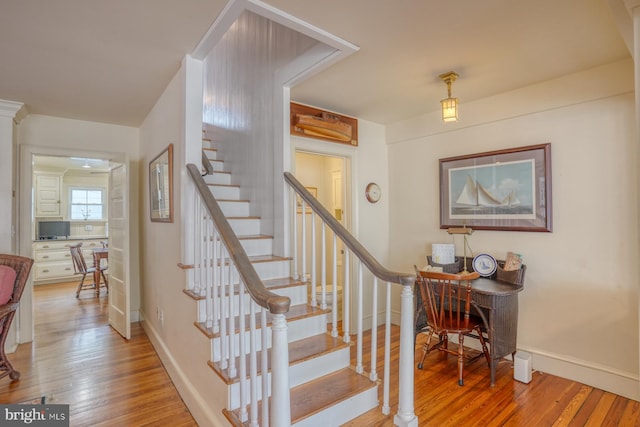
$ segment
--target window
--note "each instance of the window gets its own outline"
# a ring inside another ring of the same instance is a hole
[[[70,216],[71,220],[104,220],[104,189],[72,188],[70,191]]]

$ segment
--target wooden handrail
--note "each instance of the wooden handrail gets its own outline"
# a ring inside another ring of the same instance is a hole
[[[205,175],[212,175],[214,172],[213,166],[206,154],[204,150],[202,150],[202,164],[205,171]]]
[[[262,307],[268,309],[270,313],[277,314],[283,314],[289,312],[290,302],[290,298],[278,295],[267,290],[250,261],[245,251],[203,178],[198,167],[191,163],[187,165],[187,169],[203,201],[212,217],[213,221],[222,241],[227,249],[230,258],[236,266],[241,279],[245,285],[248,292],[254,301]]]
[[[327,209],[309,192],[305,188],[291,173],[285,171],[284,176],[285,180],[296,192],[331,229],[335,234],[339,236],[344,243],[351,251],[375,276],[384,281],[400,284],[406,286],[413,286],[416,278],[414,275],[391,271],[381,265],[373,255],[357,240],[352,236],[350,232],[331,215]]]

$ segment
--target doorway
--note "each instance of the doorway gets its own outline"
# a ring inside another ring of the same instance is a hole
[[[34,258],[35,263],[22,299],[21,309],[18,314],[16,344],[34,341],[33,287],[46,283],[66,282],[79,280],[80,276],[73,276],[73,265],[68,255],[68,239],[81,240],[91,256],[91,245],[101,247],[104,242],[109,242],[110,198],[110,174],[116,158],[118,166],[126,162],[123,154],[111,153],[81,152],[75,150],[40,148],[26,145],[21,147],[20,158],[19,251],[21,255]],[[59,230],[52,234],[40,233],[41,222],[49,230]],[[50,246],[51,253],[46,254],[38,252],[42,246]],[[100,298],[110,303],[110,299],[102,290]],[[49,268],[37,265],[42,262],[50,262]],[[63,228],[56,228],[51,222],[63,224]],[[69,296],[75,300],[75,292]],[[128,294],[125,299],[131,299]]]
[[[297,178],[305,187],[310,188],[317,198],[323,205],[345,228],[349,229],[349,223],[350,213],[348,208],[350,204],[346,196],[348,192],[346,187],[348,166],[348,158],[336,155],[324,154],[299,150],[295,151],[295,173]],[[338,296],[338,319],[342,320],[342,306],[344,278],[344,246],[341,240],[337,238],[336,257],[336,283],[333,283],[333,252],[332,233],[328,232],[324,244],[324,256],[327,261],[325,274],[327,286],[327,304],[331,305],[331,299],[333,291],[333,286],[337,286],[336,292]],[[315,293],[319,301],[321,293],[321,272],[317,272],[316,284],[310,284],[309,293],[311,299],[311,292]],[[321,266],[322,248],[322,240],[317,238],[315,251],[316,255],[315,264]],[[309,249],[306,253],[312,253]],[[310,240],[307,244],[311,244]],[[313,261],[309,259],[309,263]],[[310,271],[309,267],[306,271]]]

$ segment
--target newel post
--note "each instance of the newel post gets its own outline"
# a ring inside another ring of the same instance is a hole
[[[284,314],[274,314],[272,321],[272,382],[272,405],[270,415],[270,427],[287,427],[291,425],[289,371],[287,322]]]
[[[418,418],[415,416],[414,409],[414,307],[412,286],[403,283],[401,295],[400,347],[399,352],[399,398],[398,411],[394,418],[394,424],[403,427],[418,427]]]

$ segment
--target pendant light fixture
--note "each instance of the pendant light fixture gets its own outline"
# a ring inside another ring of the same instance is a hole
[[[442,120],[446,123],[450,122],[454,122],[458,120],[458,98],[451,98],[451,85],[459,76],[456,72],[450,71],[451,72],[444,73],[439,76],[447,85],[447,89],[448,97],[440,101],[442,110]]]

